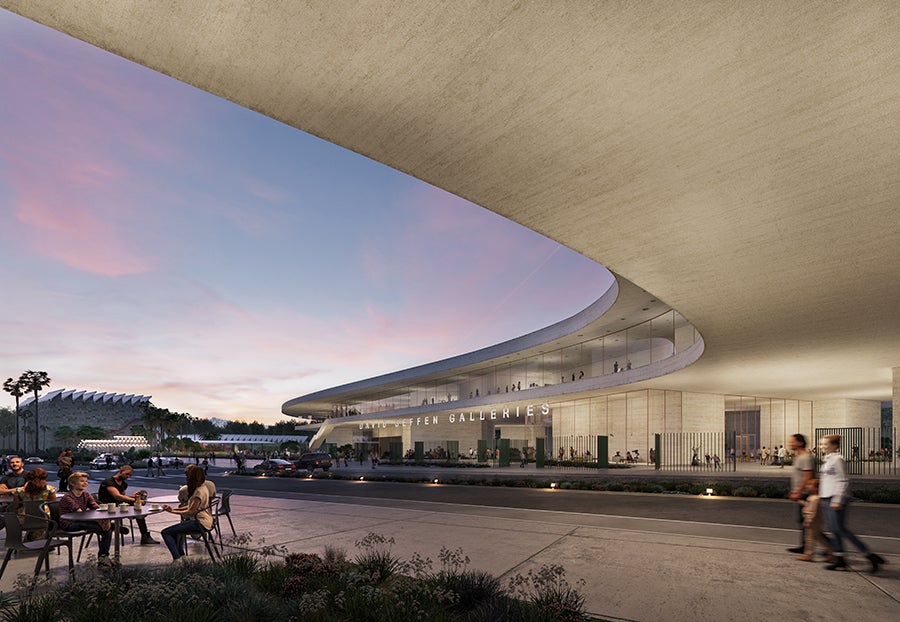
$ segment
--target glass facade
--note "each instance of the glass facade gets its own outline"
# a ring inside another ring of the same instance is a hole
[[[524,356],[499,365],[486,365],[482,368],[461,373],[457,369],[446,377],[414,384],[389,396],[351,403],[335,403],[332,407],[333,416],[380,413],[430,404],[446,403],[495,395],[503,395],[556,384],[580,381],[647,366],[673,356],[694,344],[700,335],[676,310],[669,310],[661,315],[622,330],[561,348],[544,351],[532,356]],[[527,399],[524,395],[516,399]]]

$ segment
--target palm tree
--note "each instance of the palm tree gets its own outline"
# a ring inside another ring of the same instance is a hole
[[[18,449],[19,453],[23,453],[27,452],[27,447],[28,435],[32,429],[28,422],[29,418],[33,417],[33,413],[30,409],[20,410],[18,419],[21,419],[22,425],[22,438],[21,449]]]
[[[19,398],[25,394],[25,388],[21,382],[21,378],[16,380],[9,378],[3,383],[3,390],[15,397],[16,431],[16,452],[21,453],[19,426]]]
[[[46,425],[42,425],[41,424],[40,429],[43,433],[46,442],[47,433],[51,428]]]
[[[23,450],[25,449],[24,445],[27,444],[27,437],[31,430],[32,429],[29,423],[26,421],[23,425],[22,429],[24,442],[23,443]],[[23,418],[27,418],[32,413],[28,412]]]
[[[46,371],[38,371],[28,370],[20,376],[19,381],[25,390],[29,390],[34,392],[34,409],[35,451],[40,451],[39,438],[40,432],[38,410],[38,394],[41,389],[50,385],[51,381]]]
[[[15,422],[16,420],[16,416],[13,410],[3,406],[0,410],[0,434],[4,439],[3,448],[10,448],[13,446],[9,444],[9,437],[16,428]]]

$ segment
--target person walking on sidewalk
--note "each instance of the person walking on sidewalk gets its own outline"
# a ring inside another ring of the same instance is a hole
[[[805,501],[801,501],[803,518],[803,532],[805,536],[805,549],[802,554],[798,555],[797,559],[803,561],[813,561],[817,542],[823,544],[826,557],[830,563],[834,560],[831,542],[823,532],[823,522],[821,505],[818,494],[818,480],[810,478],[805,491]]]
[[[827,527],[831,534],[832,545],[834,550],[834,561],[826,567],[827,571],[846,568],[847,564],[844,556],[843,545],[844,538],[848,539],[870,562],[872,572],[876,572],[885,561],[881,556],[873,552],[851,531],[846,526],[846,521],[849,498],[849,484],[846,472],[845,462],[839,451],[841,439],[840,435],[826,435],[820,441],[820,449],[825,455],[821,473],[819,494]]]
[[[815,462],[812,454],[807,451],[807,443],[805,437],[801,434],[793,434],[789,440],[789,446],[795,457],[793,461],[793,469],[791,475],[791,491],[788,497],[797,503],[797,519],[800,524],[800,546],[788,548],[789,552],[797,554],[804,553],[806,539],[805,535],[803,507],[810,482],[813,478]]]

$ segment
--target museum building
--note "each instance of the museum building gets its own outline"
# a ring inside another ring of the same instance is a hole
[[[862,400],[809,400],[691,392],[647,386],[652,380],[689,366],[703,354],[705,344],[699,332],[680,314],[645,291],[618,276],[612,287],[590,306],[574,316],[533,333],[471,353],[306,395],[286,402],[282,410],[286,415],[315,417],[323,421],[311,442],[311,447],[353,445],[386,455],[399,446],[406,455],[418,444],[424,449],[468,457],[478,446],[494,448],[501,439],[532,457],[536,447],[542,447],[547,457],[584,460],[597,453],[596,437],[607,436],[609,454],[648,456],[657,435],[695,433],[716,435],[718,445],[707,449],[727,455],[731,437],[737,455],[755,456],[760,448],[787,445],[788,436],[799,431],[812,438],[816,428],[856,426],[879,427],[881,402]]]

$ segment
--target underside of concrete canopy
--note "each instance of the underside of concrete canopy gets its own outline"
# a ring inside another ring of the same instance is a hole
[[[384,2],[352,3],[236,0],[216,3],[0,0],[0,6],[415,176],[539,232],[599,262],[680,312],[703,335],[705,354],[691,367],[634,386],[814,399],[839,398],[892,399],[892,370],[900,361],[900,4],[890,2],[565,2],[553,4],[510,2]]]

